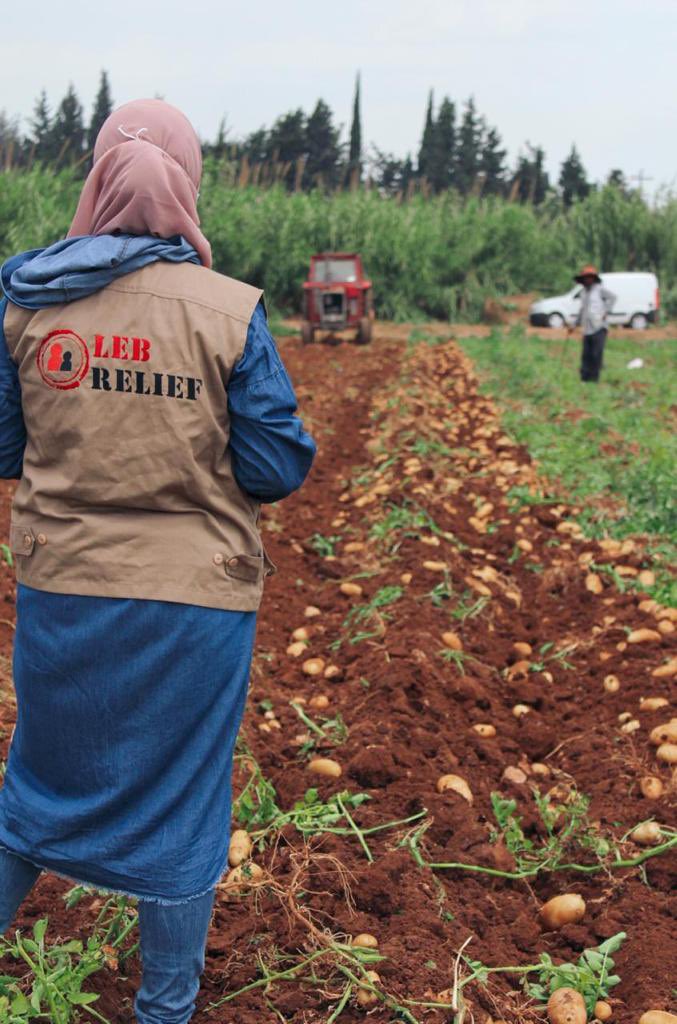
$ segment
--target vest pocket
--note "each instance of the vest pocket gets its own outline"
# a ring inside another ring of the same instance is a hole
[[[35,536],[31,527],[12,522],[10,526],[9,548],[14,556],[25,557],[32,555],[35,545]]]
[[[259,583],[263,575],[264,567],[264,559],[262,555],[237,554],[226,559],[224,567],[227,575],[236,579],[254,583]]]

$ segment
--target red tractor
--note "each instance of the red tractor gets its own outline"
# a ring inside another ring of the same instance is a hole
[[[316,330],[333,332],[356,328],[356,341],[364,345],[371,340],[373,315],[372,284],[364,275],[361,257],[355,253],[321,253],[311,257],[309,278],[304,283],[304,319],[302,325],[302,340],[305,345],[313,342]]]

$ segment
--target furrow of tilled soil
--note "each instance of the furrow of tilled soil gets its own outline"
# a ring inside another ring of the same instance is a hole
[[[288,813],[312,786],[326,802],[342,791],[368,795],[368,801],[342,801],[347,814],[307,839],[291,823],[273,833],[253,857],[264,870],[261,886],[220,890],[196,1021],[352,1022],[364,1019],[450,1022],[452,1011],[420,1003],[449,1003],[454,961],[467,938],[466,957],[491,967],[535,964],[542,953],[567,962],[622,930],[628,937],[615,959],[621,982],[610,994],[615,1022],[635,1022],[646,1008],[674,1009],[676,847],[628,868],[609,867],[613,860],[635,861],[653,851],[624,836],[647,817],[674,828],[675,785],[649,734],[674,715],[675,617],[633,586],[621,594],[597,565],[613,565],[622,579],[649,586],[639,545],[585,542],[565,505],[520,505],[507,497],[508,490],[526,497],[537,479],[527,453],[503,434],[491,401],[478,395],[472,367],[453,343],[405,345],[405,332],[381,330],[371,347],[284,345],[304,415],[320,445],[319,459],[304,490],[265,515],[265,544],[279,570],[265,597],[235,793],[247,785],[250,831],[264,828],[256,764],[275,789],[276,806]],[[495,974],[486,989],[473,982],[462,993],[475,1020],[535,1021],[543,1015],[526,999],[519,974]],[[358,1006],[350,986],[360,969],[329,945],[366,931],[377,937],[383,960],[373,965],[389,1002]],[[66,913],[60,902],[65,884],[47,877],[23,911],[22,925],[47,912],[61,935],[85,934],[92,916],[84,905]],[[136,972],[127,980],[111,972],[92,983],[105,994],[96,1007],[114,1020],[125,1021]],[[548,931],[538,916],[542,903],[560,893],[580,893],[587,905],[582,919]],[[499,839],[492,792],[514,801],[528,847],[516,852],[509,834]],[[548,830],[533,797],[536,786],[558,810]],[[342,769],[338,778],[317,774],[308,765],[317,757],[330,758]],[[549,867],[578,863],[583,870],[529,870],[547,843]],[[469,792],[437,791],[442,775],[460,776]],[[667,702],[653,711],[639,701],[650,696]],[[13,712],[7,700],[2,711],[8,732]],[[253,987],[215,1008],[213,1004],[249,985]],[[314,961],[294,975],[289,970],[316,954]],[[11,617],[11,581],[7,575],[7,615]],[[256,982],[288,972],[266,987]]]

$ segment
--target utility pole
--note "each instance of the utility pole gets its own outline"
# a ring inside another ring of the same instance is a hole
[[[649,182],[655,180],[651,177],[646,175],[642,168],[636,175],[630,177],[630,181],[634,181],[638,182],[640,198],[644,198],[644,183]]]

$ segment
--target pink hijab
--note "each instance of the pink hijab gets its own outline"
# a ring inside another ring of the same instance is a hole
[[[159,99],[133,101],[115,110],[104,123],[97,138],[94,150],[94,165],[85,182],[68,236],[111,234],[117,231],[136,235],[149,234],[162,238],[182,235],[196,250],[204,267],[211,267],[211,247],[199,228],[200,223],[196,205],[202,169],[200,142],[190,122],[178,109]]]

